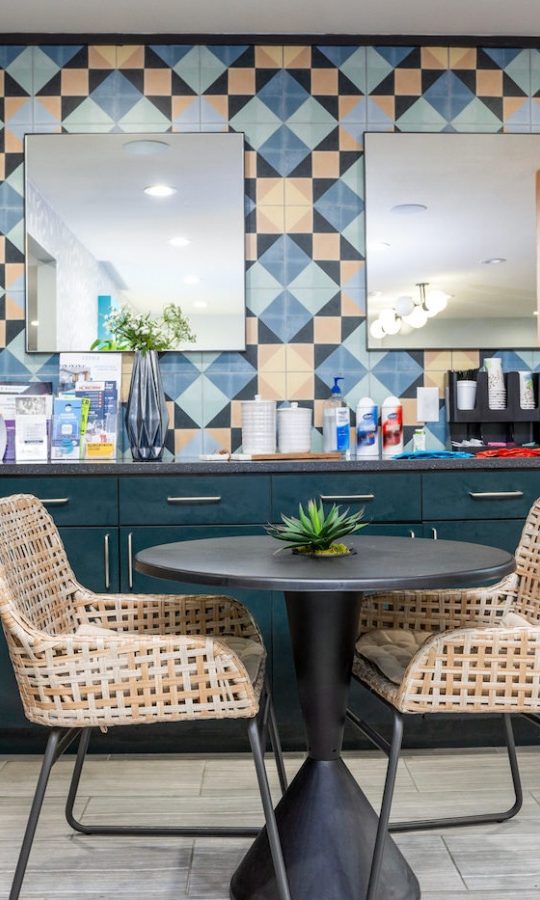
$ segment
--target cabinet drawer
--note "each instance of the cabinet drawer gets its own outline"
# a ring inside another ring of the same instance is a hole
[[[424,519],[459,519],[465,521],[473,519],[525,518],[533,502],[540,494],[540,471],[523,471],[499,470],[497,471],[468,471],[437,473],[428,473],[423,476],[423,505]]]
[[[116,477],[72,476],[40,476],[20,477],[16,476],[0,480],[0,496],[3,497],[18,493],[31,494],[39,498],[53,517],[57,525],[117,525],[117,481]]]
[[[391,521],[419,521],[421,509],[420,502],[420,475],[408,473],[355,474],[315,474],[274,476],[272,480],[272,521],[279,521],[281,513],[296,515],[299,501],[305,504],[310,498],[321,499],[328,504],[335,503],[354,511],[364,506],[366,520],[378,522]]]
[[[270,479],[266,476],[241,475],[221,476],[127,477],[120,480],[120,523],[125,524],[189,524],[193,525],[208,524],[259,523],[268,521],[270,514]]]

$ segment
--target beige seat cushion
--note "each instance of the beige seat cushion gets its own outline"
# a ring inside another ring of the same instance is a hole
[[[401,629],[377,629],[368,632],[361,636],[356,643],[356,650],[358,654],[374,666],[382,675],[395,684],[399,685],[403,678],[406,668],[419,649],[433,633]],[[531,623],[521,614],[509,611],[499,620],[498,625],[505,627],[528,627]],[[489,623],[470,622],[465,624],[471,628],[478,628],[489,627]]]
[[[264,646],[259,642],[248,638],[227,635],[218,637],[221,644],[226,644],[241,661],[245,667],[251,682],[255,683],[259,672],[261,661],[264,655]],[[82,624],[77,628],[76,635],[83,637],[106,637],[126,635],[130,632],[118,632],[114,630],[90,624]],[[141,637],[141,632],[136,634]]]
[[[377,629],[368,632],[360,637],[356,643],[356,652],[373,665],[383,675],[395,684],[400,684],[403,678],[404,673],[410,661],[425,641],[431,636],[430,632],[400,629]]]
[[[530,626],[531,624],[528,619],[521,615],[521,614],[510,611],[508,612],[502,617],[501,622],[502,625],[508,627],[519,627]]]

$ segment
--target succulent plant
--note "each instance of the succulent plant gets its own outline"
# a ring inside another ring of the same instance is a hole
[[[368,523],[360,523],[364,513],[363,509],[356,513],[349,515],[349,508],[340,513],[340,507],[334,504],[326,515],[321,501],[309,500],[307,506],[307,513],[299,503],[299,518],[281,515],[283,524],[275,525],[270,524],[265,528],[268,534],[278,540],[286,542],[289,548],[301,553],[314,553],[320,555],[331,555],[347,553],[348,549],[343,543],[336,543],[340,538],[356,532]]]

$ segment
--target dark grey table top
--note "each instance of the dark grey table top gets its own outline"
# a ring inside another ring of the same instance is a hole
[[[346,538],[346,543],[356,551],[353,555],[339,558],[307,558],[284,548],[276,555],[279,543],[267,536],[238,536],[179,542],[148,548],[138,553],[135,560],[135,568],[142,573],[166,579],[221,586],[242,586],[293,591],[349,591],[476,587],[494,583],[515,569],[514,557],[505,551],[477,544],[450,541],[362,535]]]

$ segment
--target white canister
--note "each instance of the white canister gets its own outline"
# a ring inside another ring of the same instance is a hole
[[[291,403],[290,407],[282,407],[277,410],[277,423],[278,445],[279,452],[286,453],[297,452],[302,453],[311,451],[311,434],[312,412],[310,408],[298,406],[298,403]]]
[[[274,453],[276,449],[276,402],[272,400],[263,400],[259,395],[255,395],[255,399],[251,401],[241,401],[242,419],[242,448],[244,453]]]

